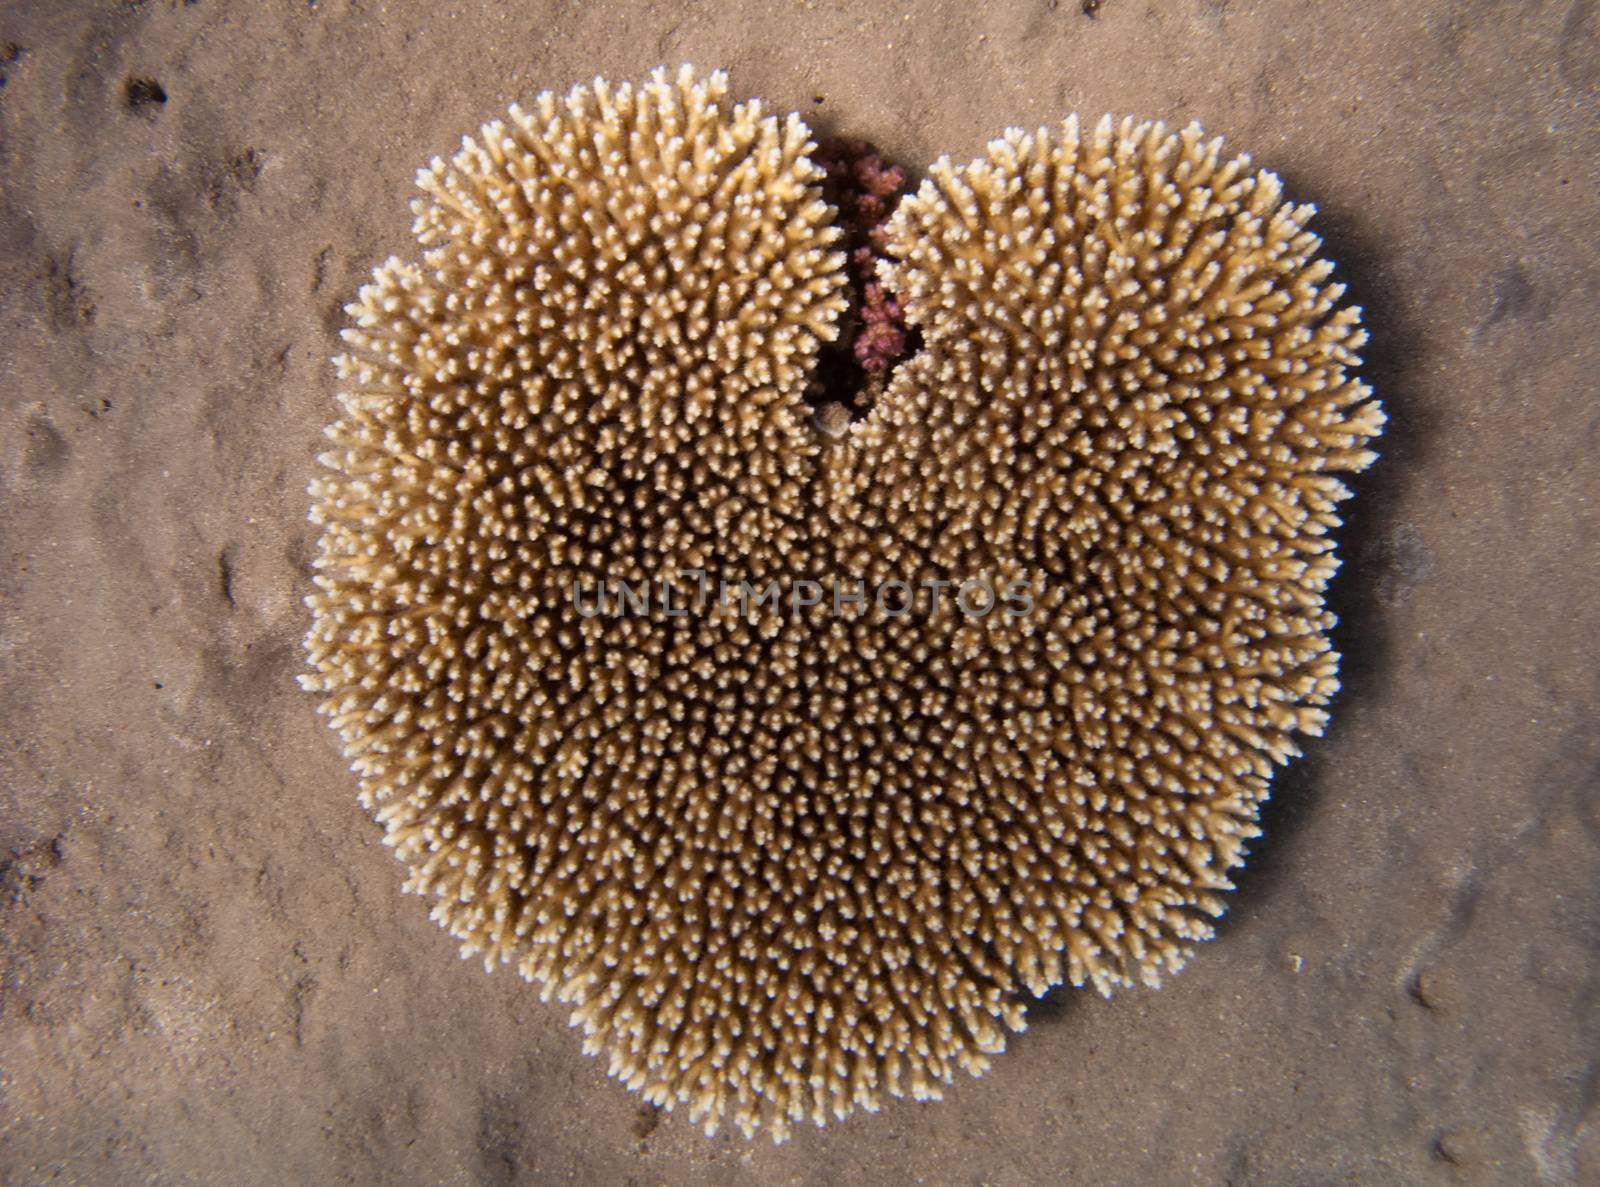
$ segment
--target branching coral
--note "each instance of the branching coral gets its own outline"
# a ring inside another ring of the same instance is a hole
[[[1337,677],[1324,601],[1342,472],[1364,468],[1383,416],[1350,371],[1364,337],[1306,226],[1309,207],[1282,205],[1277,179],[1221,157],[1218,142],[1133,123],[1005,136],[969,167],[942,161],[885,226],[880,282],[924,338],[862,419],[817,426],[805,398],[811,371],[844,316],[847,263],[803,124],[725,102],[726,79],[683,72],[636,88],[598,82],[495,123],[420,174],[420,266],[390,259],[352,305],[339,418],[313,494],[321,541],[306,685],[320,693],[388,841],[465,952],[510,965],[565,1003],[612,1073],[659,1104],[776,1135],[902,1095],[934,1098],[959,1068],[977,1075],[1023,1020],[1022,997],[1066,980],[1107,991],[1178,969],[1219,911],[1275,767],[1322,726]],[[935,591],[976,578],[1031,590],[1029,613],[976,615],[919,595],[904,615],[876,600],[649,602],[647,612],[583,614],[572,592],[616,581],[765,587],[804,579]]]
[[[906,176],[900,167],[886,164],[871,144],[851,138],[823,141],[814,155],[824,171],[823,196],[836,210],[836,221],[844,233],[841,247],[846,251],[849,302],[841,344],[823,350],[815,388],[823,397],[838,400],[842,395],[857,412],[871,406],[881,388],[882,379],[910,350],[914,343],[899,305],[875,277],[886,246],[885,225],[896,205]]]

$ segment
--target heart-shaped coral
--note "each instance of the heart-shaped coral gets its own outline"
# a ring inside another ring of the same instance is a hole
[[[977,1074],[1023,1019],[1020,992],[1090,981],[1103,992],[1178,969],[1217,913],[1276,766],[1322,726],[1337,671],[1322,594],[1332,572],[1337,472],[1362,469],[1383,416],[1348,370],[1364,337],[1305,226],[1311,209],[1281,204],[1279,184],[1199,135],[1128,123],[1005,135],[971,166],[940,161],[889,222],[881,279],[924,340],[861,419],[821,432],[804,392],[844,307],[844,266],[805,125],[725,103],[726,79],[684,72],[635,88],[598,82],[495,123],[420,175],[421,267],[390,259],[360,295],[312,518],[323,525],[306,686],[319,691],[387,838],[465,951],[510,964],[564,1002],[613,1073],[661,1105],[685,1102],[709,1128],[728,1115],[745,1131],[876,1107],[883,1094],[933,1097],[958,1067]]]

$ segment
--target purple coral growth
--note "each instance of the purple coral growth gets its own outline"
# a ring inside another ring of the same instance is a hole
[[[884,374],[906,354],[908,337],[902,311],[897,301],[886,293],[881,284],[876,281],[866,284],[859,312],[861,323],[852,346],[854,357],[863,370],[873,375]]]
[[[915,333],[907,327],[901,306],[876,278],[876,266],[885,249],[883,227],[897,204],[906,179],[902,167],[886,164],[872,144],[856,139],[831,139],[821,143],[814,159],[824,169],[823,196],[838,210],[837,223],[844,232],[850,303],[839,342],[822,359],[823,381],[819,401],[839,401],[859,413],[869,397],[868,389],[915,349]]]

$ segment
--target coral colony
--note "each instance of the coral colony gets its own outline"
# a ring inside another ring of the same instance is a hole
[[[898,1097],[936,1098],[959,1070],[979,1075],[1024,1021],[1024,999],[1065,981],[1109,992],[1179,970],[1220,912],[1276,768],[1323,727],[1338,677],[1323,594],[1336,565],[1331,529],[1384,416],[1352,372],[1365,336],[1299,206],[1283,203],[1278,180],[1199,132],[1130,122],[1008,132],[970,165],[943,160],[882,219],[903,179],[862,146],[819,152],[801,119],[728,100],[726,76],[685,70],[637,85],[597,82],[517,108],[420,173],[415,226],[421,262],[390,258],[351,304],[336,420],[311,494],[321,534],[306,676],[360,780],[361,796],[440,923],[491,968],[506,963],[562,1003],[611,1073],[652,1102],[775,1137]],[[573,589],[646,588],[691,572],[713,590],[820,588],[817,597],[656,599],[630,613],[582,613]],[[846,402],[817,388],[823,355],[842,342],[867,378]],[[1013,613],[973,613],[980,600],[980,584]]]

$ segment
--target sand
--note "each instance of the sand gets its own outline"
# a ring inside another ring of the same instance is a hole
[[[1184,1184],[1600,1183],[1600,519],[1597,297],[1600,293],[1600,4],[1201,0],[1001,3],[433,3],[367,0],[13,2],[0,11],[0,1181],[9,1183]],[[986,1078],[956,1082],[942,1104],[902,1103],[772,1148],[642,1109],[526,984],[458,959],[355,802],[353,781],[296,677],[313,538],[304,490],[333,404],[330,366],[342,304],[381,258],[406,247],[413,170],[515,98],[682,61],[731,68],[735,92],[806,113],[822,131],[867,137],[917,172],[942,152],[967,160],[1003,128],[1107,111],[1202,124],[1285,176],[1292,198],[1307,201],[1374,333],[1366,373],[1392,414],[1381,463],[1357,482],[1334,596],[1347,675],[1331,729],[1277,784],[1262,842],[1214,942],[1160,992],[1053,992]]]

